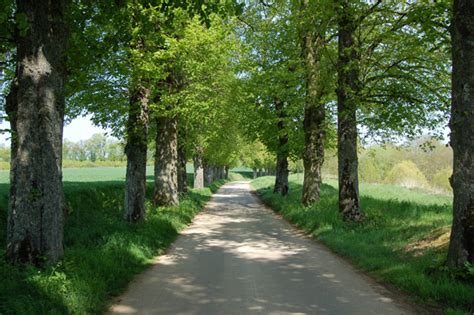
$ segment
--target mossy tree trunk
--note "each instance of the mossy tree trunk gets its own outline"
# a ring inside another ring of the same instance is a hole
[[[130,100],[128,121],[127,122],[127,143],[125,149],[127,160],[125,196],[124,216],[127,221],[135,223],[143,220],[145,216],[146,178],[147,151],[148,131],[148,105],[150,94],[149,88],[139,86],[132,90]]]
[[[321,51],[323,43],[323,37],[318,32],[322,30],[312,30],[317,27],[314,19],[309,19],[308,23],[301,35],[301,41],[302,57],[305,65],[306,73],[306,93],[304,120],[304,125],[305,145],[303,158],[304,170],[304,177],[302,199],[302,204],[306,206],[312,205],[320,200],[320,190],[322,179],[321,169],[324,159],[325,125],[325,107],[322,101],[322,86],[320,75],[320,67]],[[309,0],[301,0],[301,12],[305,20],[309,18],[306,11]]]
[[[453,61],[452,84],[452,103],[450,127],[451,131],[451,145],[453,149],[453,173],[451,180],[454,198],[453,203],[453,222],[447,261],[450,267],[464,268],[467,263],[474,264],[474,18],[474,2],[470,0],[454,0],[452,30],[452,55]]]
[[[155,205],[162,206],[171,206],[179,204],[178,187],[178,138],[177,119],[174,117],[163,116],[156,119],[157,130],[156,137],[155,165],[154,172],[154,177],[155,183],[153,200]]]
[[[66,30],[65,15],[65,0],[52,1],[17,1],[16,17],[25,17],[27,21],[27,30],[18,31],[15,38],[16,44],[16,72],[6,104],[6,110],[10,121],[12,132],[10,181],[10,192],[7,231],[7,249],[6,254],[9,260],[18,264],[54,264],[63,254],[64,198],[62,184],[62,139],[65,103],[64,90],[66,78],[65,55],[68,34]]]
[[[338,106],[338,168],[339,190],[339,209],[345,220],[359,221],[362,216],[359,199],[358,166],[357,143],[357,122],[356,118],[357,102],[357,97],[359,90],[359,58],[354,39],[356,27],[356,22],[351,9],[349,0],[339,0],[340,7],[338,11],[338,24],[339,52],[337,68],[338,76],[337,98]]]

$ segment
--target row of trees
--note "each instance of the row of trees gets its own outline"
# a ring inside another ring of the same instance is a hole
[[[248,116],[246,128],[253,137],[265,145],[266,149],[276,156],[276,178],[274,191],[284,195],[288,193],[288,159],[303,159],[305,168],[302,203],[309,206],[320,200],[321,172],[325,150],[335,148],[337,153],[339,189],[339,210],[345,220],[361,221],[364,217],[359,200],[358,142],[367,140],[385,142],[403,137],[412,139],[425,133],[439,137],[451,111],[451,143],[454,153],[454,173],[451,180],[454,192],[454,221],[448,260],[450,266],[463,267],[466,262],[473,263],[473,243],[472,180],[473,164],[469,153],[472,148],[472,135],[473,101],[468,92],[472,79],[468,74],[472,67],[472,22],[468,19],[474,6],[470,1],[456,0],[453,7],[450,1],[425,2],[324,0],[312,1],[303,0],[295,1],[276,0],[252,2],[242,16],[245,25],[239,30],[249,47],[248,67],[242,76],[247,92],[243,107]],[[453,60],[452,85],[451,80],[451,51]]]
[[[454,222],[448,261],[451,266],[461,266],[474,260],[472,190],[474,171],[472,159],[474,105],[469,93],[472,83],[472,45],[474,4],[466,0],[428,2],[321,0],[247,1],[245,8],[233,1],[136,1],[94,2],[86,0],[20,1],[2,0],[1,28],[2,82],[9,82],[5,108],[12,127],[11,182],[7,254],[12,261],[38,263],[38,256],[55,263],[62,254],[63,196],[61,183],[62,131],[65,113],[71,116],[86,112],[92,114],[95,123],[112,129],[117,137],[124,138],[127,163],[124,215],[129,222],[141,222],[145,215],[145,170],[150,140],[155,144],[155,187],[153,200],[156,205],[177,205],[179,192],[186,190],[182,167],[191,156],[195,167],[195,187],[200,187],[215,173],[219,177],[243,155],[252,168],[276,169],[275,193],[288,194],[288,160],[303,157],[305,170],[302,203],[308,206],[319,202],[322,168],[326,148],[336,148],[338,157],[339,209],[345,220],[359,221],[363,219],[358,190],[358,141],[366,139],[386,141],[399,136],[413,137],[428,132],[435,134],[449,113],[450,85],[450,51],[453,58],[451,123],[454,164],[452,182],[454,197]]]
[[[101,134],[94,134],[89,139],[73,142],[66,139],[63,142],[63,160],[80,161],[89,161],[93,162],[100,161],[125,161],[124,149],[124,145],[119,141]]]
[[[0,18],[0,40],[2,91],[7,95],[4,107],[11,125],[11,185],[8,220],[7,256],[13,263],[55,263],[63,254],[64,196],[62,189],[61,174],[63,154],[62,133],[65,115],[72,116],[90,112],[96,124],[111,128],[117,137],[124,138],[127,163],[124,216],[129,222],[141,222],[145,215],[145,173],[149,141],[155,142],[155,188],[153,200],[156,205],[177,205],[179,192],[185,190],[185,162],[192,154],[196,166],[195,187],[201,187],[212,178],[219,178],[238,157],[233,144],[240,140],[230,107],[237,90],[235,68],[238,58],[239,39],[231,33],[231,17],[242,8],[232,1],[67,1],[17,1],[3,0]],[[96,156],[88,159],[104,158],[104,141],[97,141]],[[64,156],[75,154],[66,142]],[[228,133],[216,132],[222,125],[226,125]]]

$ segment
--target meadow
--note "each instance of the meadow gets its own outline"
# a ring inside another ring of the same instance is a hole
[[[149,201],[147,205],[147,216],[145,222],[134,225],[129,224],[122,220],[125,168],[94,168],[92,169],[64,169],[64,189],[67,202],[67,217],[64,237],[65,255],[58,265],[41,270],[30,266],[21,268],[13,267],[0,258],[0,314],[99,314],[105,311],[111,298],[123,292],[130,280],[150,265],[154,257],[164,251],[173,241],[180,230],[190,223],[192,219],[203,207],[223,181],[215,182],[211,187],[198,190],[191,190],[181,197],[180,207],[153,207]],[[4,256],[6,230],[6,216],[8,189],[8,173],[0,172],[0,256]],[[148,200],[150,200],[153,188],[153,177],[148,175]],[[153,174],[152,168],[148,167],[148,174]]]
[[[361,184],[361,205],[366,217],[362,224],[343,222],[338,213],[338,199],[337,182],[333,180],[325,180],[322,189],[321,200],[317,205],[310,207],[302,207],[300,201],[302,189],[302,176],[290,175],[290,195],[285,197],[272,193],[274,177],[262,177],[251,182],[263,201],[295,225],[323,243],[329,248],[382,282],[391,284],[414,298],[412,302],[421,303],[436,310],[442,310],[450,314],[466,313],[470,314],[474,312],[474,272],[468,273],[449,270],[444,266],[449,238],[450,227],[452,220],[452,196],[436,194],[420,189],[410,189],[393,185],[375,184]]]

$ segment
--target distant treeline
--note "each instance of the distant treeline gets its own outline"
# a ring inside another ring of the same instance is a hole
[[[373,183],[383,183],[399,185],[409,187],[417,187],[434,190],[440,192],[451,192],[451,187],[449,183],[449,178],[452,173],[452,157],[453,155],[451,147],[437,141],[430,141],[420,140],[405,146],[396,146],[391,144],[382,146],[376,145],[360,149],[359,162],[359,175],[362,181]],[[337,156],[335,152],[328,151],[323,166],[323,175],[337,178]]]
[[[452,149],[439,141],[433,140],[420,139],[407,145],[397,146],[392,144],[382,145],[376,145],[360,149],[359,162],[359,175],[364,182],[394,184],[409,187],[419,187],[445,193],[452,191],[449,182],[449,178],[452,173]],[[94,134],[90,139],[73,142],[65,139],[63,146],[63,168],[78,167],[116,167],[125,166],[126,158],[124,151],[124,143],[115,139],[99,134]],[[273,161],[273,159],[265,159],[270,154],[257,153],[260,151],[254,147],[254,151],[260,156],[262,161],[255,165],[242,157],[240,163],[254,169],[260,175],[267,174],[269,169],[273,170],[274,164],[265,164],[266,160]],[[325,177],[337,178],[337,156],[335,151],[328,150],[323,167],[323,173]],[[9,169],[10,155],[10,148],[3,146],[0,150],[0,169]],[[290,162],[290,169],[294,174],[303,172],[302,160]],[[149,162],[153,160],[153,152],[149,152]]]

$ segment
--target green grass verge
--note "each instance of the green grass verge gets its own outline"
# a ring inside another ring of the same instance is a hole
[[[362,224],[347,223],[342,221],[338,213],[338,195],[336,181],[330,180],[323,184],[321,200],[317,205],[304,208],[300,203],[302,188],[302,178],[297,179],[294,175],[290,177],[290,194],[286,198],[272,193],[274,177],[262,177],[251,182],[264,202],[300,228],[311,234],[334,251],[347,258],[358,267],[368,272],[378,279],[393,285],[415,297],[418,302],[440,305],[449,313],[463,312],[474,313],[474,285],[471,278],[459,279],[459,275],[448,271],[443,266],[447,254],[446,242],[452,220],[451,197],[431,194],[420,190],[414,190],[388,185],[361,184],[361,204],[366,217]]]
[[[186,226],[210,198],[212,193],[225,181],[214,182],[211,187],[199,190],[192,190],[181,198],[180,207],[154,208],[148,203],[146,222],[134,225],[122,221],[122,210],[124,183],[120,181],[108,182],[66,182],[64,188],[69,209],[65,230],[65,255],[61,262],[56,266],[41,270],[32,267],[15,268],[0,258],[0,314],[98,314],[104,312],[111,297],[119,295],[126,287],[133,276],[141,272],[150,265],[154,256],[163,252],[177,236],[178,232]],[[6,216],[8,185],[0,184],[0,256],[4,257]],[[148,183],[149,196],[152,191],[152,184]]]

